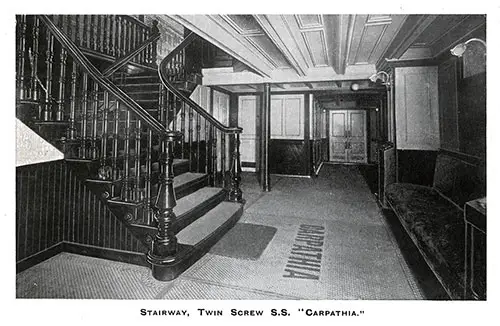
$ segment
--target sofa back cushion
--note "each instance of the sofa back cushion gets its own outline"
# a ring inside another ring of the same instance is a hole
[[[478,163],[473,163],[444,152],[440,152],[437,157],[434,174],[433,187],[445,196],[462,208],[467,201],[485,196],[485,182],[484,171]]]

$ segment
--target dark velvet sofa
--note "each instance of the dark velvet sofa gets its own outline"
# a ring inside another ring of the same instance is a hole
[[[455,153],[440,151],[437,156],[435,167],[432,187],[406,183],[394,183],[387,186],[385,194],[388,203],[419,250],[429,266],[443,286],[451,299],[463,299],[464,289],[465,228],[463,211],[465,202],[485,196],[485,185],[484,168],[479,161]]]

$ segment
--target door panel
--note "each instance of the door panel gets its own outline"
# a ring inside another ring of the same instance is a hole
[[[238,101],[238,126],[242,126],[243,131],[240,137],[241,143],[240,147],[241,159],[242,164],[247,163],[256,163],[256,141],[257,137],[256,132],[256,118],[257,96],[239,96]]]
[[[347,159],[347,152],[346,148],[347,136],[347,111],[330,111],[330,134],[331,132],[330,141],[330,161],[337,162],[345,162]]]
[[[366,112],[361,110],[356,111],[348,111],[349,127],[348,162],[366,162],[367,157],[366,153],[367,149],[366,138]]]

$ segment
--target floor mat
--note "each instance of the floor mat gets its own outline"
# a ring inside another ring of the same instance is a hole
[[[273,227],[262,225],[246,223],[237,223],[234,228],[229,231],[210,251],[212,254],[246,260],[258,260],[276,233],[277,229]]]

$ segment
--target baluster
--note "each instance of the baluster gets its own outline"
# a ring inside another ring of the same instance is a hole
[[[130,166],[130,142],[131,134],[130,130],[131,124],[131,114],[130,110],[126,110],[126,124],[125,128],[124,147],[124,172],[123,185],[122,200],[129,201],[131,194],[131,189]]]
[[[25,76],[25,62],[26,40],[26,15],[18,15],[18,50],[17,57],[18,55],[17,78],[17,85],[18,99],[22,100],[25,99],[25,86],[24,82]]]
[[[172,107],[171,102],[172,96],[169,90],[167,89],[163,86],[164,90],[164,95],[165,93],[164,100],[164,105],[165,103],[164,110],[165,114],[164,112],[165,117],[164,118],[163,125],[167,127],[167,129],[170,124],[171,116],[171,109]]]
[[[104,31],[105,29],[104,46],[104,50],[106,54],[112,55],[112,39],[113,31],[112,33],[113,27],[112,15],[106,15],[105,18],[105,22],[104,27],[105,25]]]
[[[88,24],[89,16],[90,15],[83,15],[83,19],[82,34],[82,46],[88,48],[88,36],[89,38],[88,28],[89,22]]]
[[[130,48],[130,25],[128,19],[125,18],[124,21],[124,37],[123,50],[124,50],[123,54],[125,54],[129,52]]]
[[[193,157],[192,158],[193,150],[192,152],[193,140],[193,120],[194,116],[193,109],[190,105],[189,107],[189,111],[188,115],[189,117],[188,132],[188,136],[189,164],[189,168],[191,172],[193,169],[192,161]]]
[[[137,46],[136,27],[137,25],[132,23],[130,27],[131,33],[130,40],[131,40],[130,44],[131,42],[130,50],[132,50],[136,48]],[[136,62],[136,58],[134,56],[132,59],[133,62]]]
[[[157,64],[157,41],[154,41],[151,45],[151,62],[153,66],[156,66]],[[156,35],[160,33],[158,26],[158,22],[157,20],[153,20],[152,23],[151,31],[151,35]]]
[[[161,146],[166,149],[162,154],[161,164],[163,173],[160,178],[160,184],[156,201],[155,206],[157,225],[157,233],[153,241],[151,249],[147,255],[147,259],[152,265],[152,274],[156,279],[163,280],[167,278],[163,267],[167,264],[174,262],[177,251],[177,239],[174,232],[173,227],[176,217],[173,210],[176,205],[175,193],[173,183],[174,176],[173,169],[173,145],[177,137],[176,132],[170,132],[163,136],[162,143],[166,142],[166,146]]]
[[[196,154],[197,166],[196,170],[199,174],[201,171],[200,157],[201,129],[201,117],[199,113],[196,113],[196,137],[197,143]]]
[[[117,25],[116,46],[115,55],[117,58],[122,56],[123,54],[122,47],[123,41],[122,43],[123,35],[123,20],[120,14],[119,16],[118,14],[116,23]]]
[[[119,25],[117,16],[113,15],[111,16],[110,29],[112,30],[112,34],[110,30],[110,43],[111,41],[110,48],[110,52],[113,57],[118,57],[118,29]]]
[[[141,122],[138,118],[136,122],[135,137],[135,155],[134,159],[135,159],[134,165],[135,171],[135,190],[134,197],[135,201],[139,201],[143,199],[142,197],[140,186],[140,181],[141,173],[140,169],[141,147]]]
[[[76,131],[75,120],[75,116],[77,97],[77,80],[78,76],[77,69],[77,65],[75,61],[73,61],[72,65],[71,84],[70,107],[68,132],[67,137],[71,140],[75,139]]]
[[[212,181],[214,187],[216,184],[218,168],[217,155],[217,130],[215,127],[211,127],[212,135],[211,134],[212,140]]]
[[[158,120],[165,126],[166,126],[165,119],[165,100],[164,87],[162,83],[160,83],[159,86],[159,101]]]
[[[178,118],[177,109],[177,105],[179,100],[178,99],[176,95],[172,94],[173,96],[173,104],[172,113],[173,111],[172,120],[172,130],[176,131],[177,129],[176,127]]]
[[[149,44],[145,49],[145,59],[147,64],[151,63],[151,44]],[[149,30],[146,30],[145,39],[148,39],[150,35]]]
[[[81,44],[80,33],[80,15],[76,15],[75,18],[75,42],[78,46],[79,45]]]
[[[82,99],[81,122],[81,134],[80,157],[85,159],[87,155],[87,148],[86,150],[87,145],[86,141],[87,137],[87,119],[88,97],[88,75],[86,72],[83,74],[82,87]]]
[[[119,178],[118,159],[118,152],[119,130],[119,124],[120,106],[118,101],[115,101],[115,106],[113,119],[113,130],[112,157],[112,166],[113,180],[117,180]]]
[[[109,93],[106,91],[104,91],[103,101],[103,105],[102,116],[103,114],[101,133],[101,140],[100,161],[100,165],[99,178],[107,180],[111,178],[111,173],[109,173],[107,163],[107,159],[108,129],[108,116],[110,104],[109,99]]]
[[[239,202],[243,202],[242,196],[242,192],[240,187],[241,179],[241,169],[240,154],[239,150],[240,146],[240,133],[233,133],[234,141],[234,145],[232,157],[232,162],[230,170],[231,186],[228,196],[229,201]]]
[[[39,44],[40,26],[40,20],[38,16],[34,16],[34,24],[32,32],[33,38],[32,50],[31,55],[31,65],[32,63],[31,72],[31,96],[32,100],[37,101],[39,100],[39,96],[37,79],[38,67]]]
[[[220,132],[221,140],[220,150],[221,150],[221,163],[222,183],[224,189],[226,186],[226,174],[225,176],[226,170],[226,134],[222,132]]]
[[[47,41],[46,62],[47,66],[46,79],[46,84],[45,105],[43,115],[43,121],[47,121],[51,120],[51,105],[52,95],[51,97],[52,90],[53,68],[53,62],[54,36],[47,30]]]
[[[152,213],[150,200],[152,196],[151,182],[152,164],[152,130],[148,129],[147,137],[146,168],[146,174],[144,179],[145,185],[146,206],[147,218],[147,225],[151,225],[153,221],[152,220]]]
[[[181,103],[181,132],[182,136],[181,141],[181,158],[184,159],[185,157],[185,142],[186,122],[185,102],[183,100]]]
[[[98,116],[99,98],[98,89],[99,91],[99,86],[97,82],[94,82],[93,84],[92,99],[93,103],[92,118],[92,125],[91,123],[92,130],[91,137],[90,156],[93,160],[97,158],[97,128]]]
[[[95,19],[96,15],[90,15],[89,18],[90,16],[89,32],[90,44],[89,48],[93,50],[97,50],[96,49],[97,40],[96,42],[97,33],[97,28],[95,23]]]
[[[65,91],[66,77],[67,51],[63,48],[61,49],[60,70],[59,87],[58,106],[55,119],[57,121],[62,121],[64,118]]]
[[[141,50],[140,57],[140,63],[145,64],[147,63],[147,46],[142,52]],[[142,28],[142,36],[141,38],[143,43],[147,38],[146,29]]]
[[[210,143],[211,145],[210,138],[211,133],[210,131],[210,127],[208,126],[208,122],[205,118],[204,120],[205,144],[205,170],[204,172],[209,175],[211,171],[209,169],[210,159],[211,155],[210,150]]]

